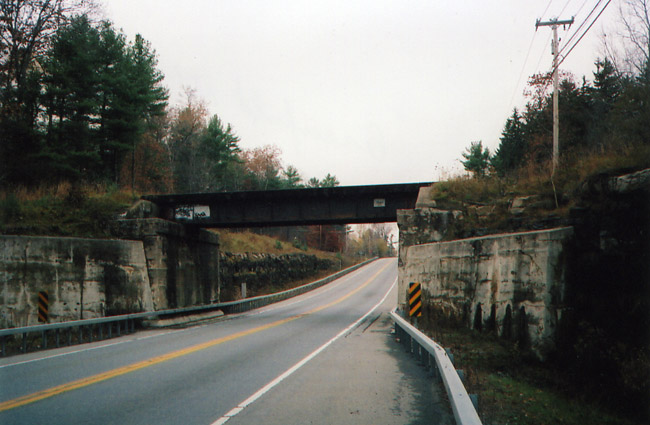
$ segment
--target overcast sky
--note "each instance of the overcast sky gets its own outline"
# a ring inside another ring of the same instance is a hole
[[[209,111],[232,125],[245,149],[273,143],[281,149],[283,164],[296,166],[305,180],[332,173],[345,185],[433,181],[463,169],[458,160],[472,141],[480,140],[494,152],[504,125],[513,108],[525,106],[522,93],[528,76],[551,69],[550,27],[535,28],[536,19],[575,17],[575,25],[558,33],[567,41],[599,1],[595,0],[476,0],[472,1],[412,0],[301,0],[293,1],[249,0],[103,0],[105,15],[132,40],[138,32],[155,48],[173,104],[183,103],[183,87],[190,87],[207,103]],[[618,4],[615,0],[560,67],[573,73],[579,82],[583,75],[592,80],[595,58],[602,55],[600,33],[615,26]]]

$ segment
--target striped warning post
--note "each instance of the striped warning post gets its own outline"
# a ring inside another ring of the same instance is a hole
[[[49,306],[48,291],[39,291],[38,296],[38,321],[41,323],[48,323],[48,304]]]
[[[422,313],[421,292],[421,286],[419,282],[410,282],[408,288],[409,310],[409,317],[421,317]]]

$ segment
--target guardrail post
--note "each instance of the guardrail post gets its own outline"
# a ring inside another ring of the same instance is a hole
[[[4,356],[5,356],[6,353],[5,338],[3,335],[1,338],[0,336],[1,351],[1,355]]]
[[[42,345],[43,349],[47,349],[47,335],[45,330],[41,332],[42,341]]]
[[[478,404],[479,400],[478,399],[478,395],[476,394],[469,394],[470,399],[472,403],[474,406],[474,408],[478,410]]]
[[[445,351],[452,364],[454,363],[454,356],[451,351],[450,349],[446,348],[445,347]]]
[[[55,340],[56,348],[59,348],[60,346],[60,329],[57,328],[55,331]]]
[[[404,340],[409,337],[408,346],[413,353],[417,355],[419,359],[424,360],[423,354],[427,356],[426,364],[436,363],[431,369],[434,375],[442,381],[451,404],[456,423],[460,425],[481,425],[481,421],[476,411],[477,399],[468,395],[461,379],[465,374],[461,371],[456,371],[453,365],[453,356],[450,351],[445,349],[433,341],[399,315],[394,311],[390,314],[396,324],[402,329],[398,332],[405,333]],[[414,352],[414,343],[417,344],[418,353]]]
[[[70,346],[71,344],[71,336],[72,330],[73,329],[69,328],[67,330],[67,346]]]
[[[24,333],[22,335],[22,352],[25,353],[27,352],[27,335],[28,334]]]
[[[100,323],[99,326],[99,340],[103,340],[103,324]]]

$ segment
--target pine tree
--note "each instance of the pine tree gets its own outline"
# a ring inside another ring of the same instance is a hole
[[[134,169],[135,149],[147,128],[147,122],[154,117],[164,113],[168,94],[161,85],[162,75],[156,68],[156,59],[148,44],[139,36],[134,43],[128,46],[124,35],[115,31],[110,23],[103,22],[97,27],[93,26],[85,15],[72,18],[70,25],[60,30],[55,37],[44,67],[46,73],[43,100],[47,114],[47,134],[42,156],[52,172],[61,179],[77,179],[117,181],[122,161],[130,159]]]
[[[226,190],[228,186],[228,170],[231,163],[238,161],[237,154],[241,151],[238,145],[239,139],[234,133],[229,123],[225,129],[220,118],[215,114],[210,120],[201,137],[200,147],[204,161],[204,166],[206,171],[207,185],[207,189],[213,191],[219,191]]]
[[[100,98],[96,90],[100,85],[100,40],[98,31],[91,26],[87,17],[82,16],[72,20],[70,25],[60,30],[55,37],[45,65],[45,97],[47,101],[48,132],[43,153],[46,158],[52,174],[63,179],[77,179],[83,177],[97,177],[95,173],[100,169],[100,148],[97,135],[100,124]]]
[[[487,173],[489,164],[490,154],[487,148],[484,149],[482,145],[482,141],[475,142],[472,142],[470,147],[466,149],[466,152],[462,154],[466,161],[460,160],[466,170],[472,172],[475,177],[484,177]]]
[[[507,119],[504,129],[500,138],[500,144],[490,162],[498,174],[502,176],[518,168],[523,163],[526,146],[523,129],[523,125],[521,117],[515,107],[511,117]]]

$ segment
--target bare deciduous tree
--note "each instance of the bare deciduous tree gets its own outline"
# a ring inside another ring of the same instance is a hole
[[[47,49],[54,34],[68,19],[72,14],[79,14],[91,10],[94,2],[87,0],[1,0],[0,5],[0,73],[0,86],[6,89],[17,88],[21,87],[34,60],[43,54]]]
[[[650,2],[646,0],[622,0],[619,6],[620,27],[615,31],[609,34],[603,34],[603,42],[605,54],[615,65],[619,74],[624,75],[639,75],[645,72],[650,59]]]

